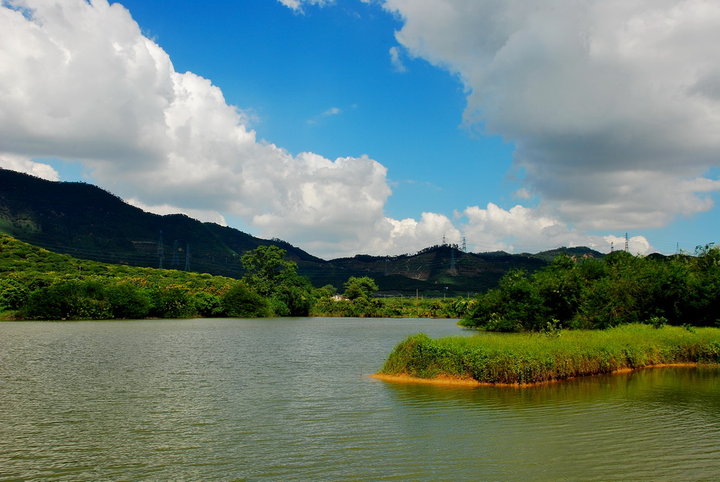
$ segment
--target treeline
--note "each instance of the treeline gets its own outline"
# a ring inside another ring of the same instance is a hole
[[[591,329],[602,329],[630,323],[648,323],[657,326],[668,325],[717,326],[720,322],[720,248],[709,245],[696,249],[695,256],[679,255],[668,257],[657,256],[639,257],[620,250],[601,259],[558,257],[547,267],[532,274],[521,271],[511,271],[502,278],[498,288],[489,291],[476,299],[461,323],[465,326],[485,329],[491,331],[550,331],[562,328]]]
[[[313,287],[307,278],[298,274],[296,263],[285,259],[285,251],[277,246],[261,246],[242,255],[241,262],[246,275],[240,280],[219,276],[180,271],[107,264],[55,253],[19,241],[7,235],[0,235],[0,311],[5,319],[67,320],[88,319],[114,319],[212,317],[328,316],[373,317],[460,317],[468,300],[450,300],[380,299],[372,296],[379,289],[373,279],[366,277],[350,277],[343,286],[344,290],[340,296],[334,286]]]
[[[298,275],[295,263],[284,260],[284,250],[274,246],[262,246],[241,258],[246,274],[242,280],[196,273],[100,263],[51,252],[16,240],[10,236],[0,235],[0,311],[6,312],[5,318],[62,320],[89,319],[181,318],[194,316],[209,317],[229,317],[308,316],[315,291],[307,279]]]

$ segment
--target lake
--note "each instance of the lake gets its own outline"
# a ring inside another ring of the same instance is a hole
[[[226,480],[358,479],[507,480],[695,480],[720,478],[720,368],[673,368],[649,369],[628,374],[590,377],[526,389],[391,384],[371,379],[393,347],[408,335],[422,331],[433,337],[457,334],[476,336],[457,327],[454,320],[309,318],[248,320],[224,319],[85,322],[13,322],[0,324],[0,479],[129,480],[143,479]]]

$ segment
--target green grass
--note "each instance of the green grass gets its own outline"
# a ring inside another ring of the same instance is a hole
[[[485,383],[510,384],[531,384],[595,374],[608,373],[625,368],[638,368],[662,364],[689,363],[720,363],[720,328],[686,328],[668,326],[658,329],[648,325],[632,324],[607,330],[575,331],[564,330],[553,334],[513,334],[483,333],[470,337],[449,337],[434,340],[423,334],[413,335],[397,345],[388,358],[380,373],[390,375],[406,375],[421,378],[449,377],[474,380]]]

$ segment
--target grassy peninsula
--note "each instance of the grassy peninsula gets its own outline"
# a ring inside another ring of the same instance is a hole
[[[378,378],[409,377],[428,380],[456,380],[474,383],[523,385],[547,382],[588,375],[609,373],[621,370],[669,364],[703,363],[720,364],[720,329],[665,326],[657,328],[642,324],[629,324],[605,330],[562,330],[551,333],[522,333],[518,334],[482,333],[472,337],[452,337],[432,339],[423,334],[412,335],[395,347],[378,375]]]

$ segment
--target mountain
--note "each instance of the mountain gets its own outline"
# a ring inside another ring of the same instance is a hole
[[[149,213],[128,204],[116,196],[91,184],[72,182],[53,182],[9,170],[0,170],[0,231],[32,244],[54,251],[92,260],[130,265],[190,270],[237,277],[242,274],[239,258],[242,253],[262,245],[277,244],[288,252],[288,258],[305,265],[324,265],[325,261],[282,241],[263,240],[237,230],[212,223],[204,223],[180,214],[162,216]]]
[[[494,286],[508,269],[518,268],[533,271],[543,266],[557,254],[602,256],[587,248],[562,248],[556,252],[514,255],[501,252],[476,254],[463,252],[455,246],[443,245],[427,248],[417,253],[391,257],[361,255],[327,261],[312,255],[282,240],[264,240],[235,229],[211,223],[204,223],[181,214],[163,216],[149,213],[128,204],[113,194],[87,183],[48,181],[10,170],[0,169],[0,231],[23,241],[57,252],[81,258],[120,264],[186,270],[240,278],[243,272],[240,262],[242,254],[261,245],[277,245],[287,251],[287,258],[297,262],[301,274],[309,277],[316,287],[331,283],[339,289],[349,276],[370,276],[375,278],[383,293],[426,296],[465,295],[484,291]]]

